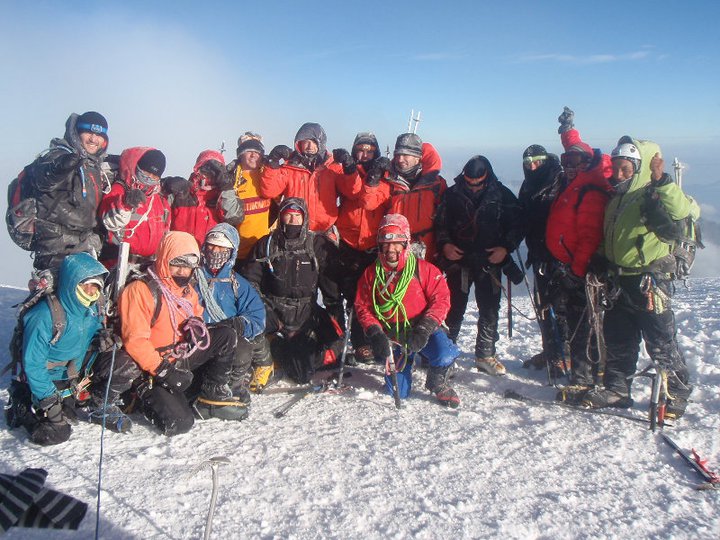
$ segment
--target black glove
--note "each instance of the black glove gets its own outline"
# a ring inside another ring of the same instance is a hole
[[[133,209],[136,209],[147,201],[147,196],[142,190],[138,189],[130,189],[125,192],[123,197],[123,201],[125,205]]]
[[[502,267],[502,272],[513,284],[517,285],[522,282],[524,277],[524,273],[522,269],[516,264],[512,258],[508,256],[508,257]]]
[[[378,157],[367,171],[364,181],[368,186],[373,187],[377,186],[385,173],[391,169],[391,161],[385,157]]]
[[[73,153],[64,154],[54,161],[51,168],[52,172],[58,174],[66,174],[74,170],[79,166],[83,159],[80,155]]]
[[[357,165],[354,159],[347,150],[340,148],[333,150],[333,160],[338,164],[342,165],[344,174],[348,175],[353,174],[357,171]]]
[[[211,160],[202,166],[203,171],[212,178],[215,186],[222,191],[223,191],[233,188],[234,183],[233,179],[229,176],[225,167],[219,162],[215,160]]]
[[[380,326],[374,325],[369,328],[366,334],[372,348],[374,356],[383,360],[389,357],[391,352],[390,347],[390,342]]]
[[[563,111],[559,117],[558,116],[558,121],[560,124],[558,131],[559,134],[565,133],[574,127],[574,112],[570,109],[568,107],[564,107]]]
[[[93,340],[93,344],[97,351],[101,353],[109,352],[115,347],[120,348],[121,344],[120,338],[116,335],[111,328],[101,328],[96,334]]]
[[[280,160],[287,161],[293,153],[292,149],[285,145],[276,145],[267,156],[267,163],[270,167],[275,169],[280,167]]]
[[[184,367],[180,359],[175,363],[171,363],[164,359],[156,371],[155,382],[161,386],[173,392],[182,392],[188,388],[192,382],[193,378],[193,373]]]
[[[189,192],[192,184],[185,178],[177,176],[162,177],[161,184],[164,191],[168,194],[179,196],[187,195]]]
[[[414,324],[406,343],[409,351],[412,352],[420,352],[427,344],[430,337],[437,329],[439,325],[435,320],[429,317],[422,317]]]
[[[587,269],[588,273],[592,273],[597,277],[605,276],[609,269],[609,263],[608,259],[601,255],[596,253],[591,256]]]

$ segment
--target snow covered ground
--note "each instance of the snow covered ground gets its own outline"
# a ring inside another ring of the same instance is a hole
[[[699,479],[662,440],[640,424],[613,417],[529,405],[503,398],[506,388],[550,400],[554,394],[542,371],[522,369],[521,361],[539,350],[535,324],[516,315],[514,337],[509,341],[503,322],[498,354],[509,370],[505,378],[492,378],[472,370],[476,310],[471,304],[461,338],[462,355],[455,385],[463,401],[459,413],[440,407],[423,388],[424,372],[416,370],[414,391],[402,410],[395,412],[391,398],[380,395],[381,366],[353,368],[348,382],[358,389],[357,397],[323,394],[306,397],[281,420],[272,413],[289,395],[255,396],[250,419],[239,424],[214,420],[197,423],[190,433],[173,438],[159,436],[139,417],[131,434],[106,433],[100,533],[102,538],[202,538],[210,496],[211,478],[208,469],[193,473],[199,462],[214,456],[227,456],[232,463],[222,466],[213,538],[548,538],[720,538],[720,491],[694,491]],[[681,344],[697,389],[685,417],[669,433],[685,448],[695,447],[716,469],[720,468],[720,279],[695,279],[689,291],[680,289],[675,305]],[[91,538],[94,533],[100,428],[81,424],[67,444],[43,449],[29,444],[24,430],[0,430],[0,472],[16,472],[28,466],[48,469],[48,484],[91,504],[79,532],[52,533],[53,538]],[[5,288],[0,289],[0,350],[5,351],[14,322],[12,304],[23,296],[21,291]],[[649,394],[648,381],[637,381],[634,391],[637,415],[646,410]],[[12,529],[6,538],[48,538],[45,532]],[[522,312],[532,312],[526,296],[515,299]],[[7,402],[7,375],[1,381],[0,401]]]

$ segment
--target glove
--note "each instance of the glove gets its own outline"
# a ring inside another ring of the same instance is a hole
[[[412,352],[419,352],[426,346],[432,333],[437,329],[439,325],[436,321],[429,317],[422,317],[416,322],[411,331],[406,343],[409,351]]]
[[[385,157],[378,157],[368,170],[365,179],[365,183],[370,187],[376,187],[385,173],[391,169],[391,161]]]
[[[99,353],[103,353],[111,351],[115,346],[119,349],[121,345],[120,337],[115,335],[114,331],[110,328],[101,328],[96,334],[93,340],[93,344]]]
[[[589,262],[587,268],[588,273],[592,273],[597,277],[605,276],[609,269],[609,263],[608,259],[601,255],[595,252],[591,257]]]
[[[232,188],[234,184],[234,180],[229,176],[225,167],[220,162],[212,160],[202,166],[203,171],[211,177],[216,187],[222,191],[224,191]]]
[[[366,333],[375,357],[383,360],[390,356],[390,342],[380,326],[376,325],[370,327]]]
[[[267,156],[267,163],[271,168],[276,169],[280,167],[280,160],[287,161],[292,154],[292,149],[285,145],[276,145]]]
[[[164,191],[168,194],[179,196],[185,195],[189,193],[192,184],[185,178],[176,176],[170,176],[162,179],[161,182]]]
[[[558,129],[558,133],[561,134],[566,132],[574,127],[574,112],[570,109],[568,107],[564,107],[563,111],[558,118],[560,125]]]
[[[147,196],[142,190],[138,189],[130,189],[125,192],[123,199],[123,203],[130,208],[135,209],[144,204],[147,200]]]
[[[83,158],[75,154],[64,154],[52,162],[52,172],[59,174],[66,174],[77,169],[78,165],[79,165]]]
[[[175,364],[168,362],[165,358],[156,371],[155,382],[173,393],[178,392],[182,392],[188,388],[192,382],[193,378],[193,374],[189,369],[185,369],[180,359]]]
[[[333,149],[333,158],[336,163],[342,165],[344,174],[348,175],[353,174],[357,171],[357,165],[354,159],[347,150],[341,148],[339,149]]]
[[[524,273],[522,269],[512,260],[512,258],[508,257],[505,263],[502,267],[502,272],[513,284],[517,285],[521,283],[524,277]]]

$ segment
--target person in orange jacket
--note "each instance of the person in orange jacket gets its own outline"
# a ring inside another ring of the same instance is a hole
[[[193,409],[203,418],[215,417],[230,420],[242,420],[248,416],[247,406],[234,397],[228,384],[238,335],[233,328],[222,324],[206,326],[202,319],[203,311],[197,293],[190,282],[193,271],[200,262],[199,248],[193,236],[186,232],[172,231],[164,236],[158,248],[155,261],[144,278],[131,281],[120,294],[119,307],[123,348],[118,354],[117,362],[126,363],[128,358],[132,359],[142,373],[135,384],[145,416],[166,436],[187,432],[194,423]]]

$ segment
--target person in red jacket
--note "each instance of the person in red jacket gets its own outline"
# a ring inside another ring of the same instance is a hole
[[[207,234],[218,223],[225,222],[233,226],[239,225],[244,220],[244,206],[234,190],[234,180],[226,171],[224,158],[220,152],[212,150],[204,150],[198,157],[188,182],[181,178],[175,177],[163,180],[163,188],[171,196],[171,230],[183,231],[192,234],[198,242],[198,245],[202,245]]]
[[[565,372],[569,368],[567,354],[570,353],[571,375],[571,385],[558,394],[558,399],[573,402],[590,387],[594,386],[597,375],[596,361],[587,354],[587,344],[590,328],[585,312],[587,303],[585,291],[585,278],[590,258],[597,250],[602,240],[604,213],[611,191],[609,180],[613,172],[610,157],[584,143],[573,124],[574,112],[566,107],[559,118],[560,126],[558,130],[565,152],[561,157],[564,168],[563,188],[551,206],[546,227],[546,246],[554,258],[549,295],[557,319],[561,339],[564,343],[565,366],[557,366]]]
[[[157,149],[146,147],[133,147],[123,151],[120,157],[118,180],[114,182],[110,191],[103,199],[99,208],[99,215],[108,233],[108,242],[103,248],[100,259],[107,268],[112,269],[117,259],[119,246],[123,242],[129,243],[131,261],[145,267],[153,260],[161,239],[170,226],[170,206],[168,200],[161,193],[160,178],[164,172],[166,161],[164,154]]]
[[[401,397],[408,397],[411,387],[412,362],[416,353],[420,353],[429,363],[425,387],[436,395],[441,404],[454,408],[459,407],[460,399],[448,381],[448,372],[460,352],[440,327],[450,308],[450,294],[446,280],[438,268],[414,255],[409,248],[411,237],[408,219],[399,214],[388,214],[383,218],[378,231],[379,254],[376,263],[365,270],[359,282],[355,303],[358,319],[365,332],[377,359],[388,360],[391,354],[391,338],[398,344],[394,351],[398,374],[398,387]]]
[[[436,245],[433,225],[438,205],[447,186],[445,179],[439,175],[442,164],[441,158],[435,148],[429,143],[423,143],[419,136],[413,133],[405,133],[397,137],[392,163],[380,157],[368,171],[363,188],[363,204],[366,209],[383,208],[385,213],[398,213],[404,215],[409,221],[412,238],[413,251],[425,260],[434,261],[436,254]]]
[[[324,129],[317,123],[304,123],[295,136],[294,150],[284,145],[277,145],[267,157],[266,164],[261,176],[260,194],[264,197],[273,199],[281,196],[301,198],[306,201],[309,214],[309,230],[327,234],[334,225],[338,216],[337,199],[340,194],[338,184],[348,182],[359,191],[361,184],[357,176],[354,162],[348,160],[344,163],[337,163],[325,148],[327,139]]]

